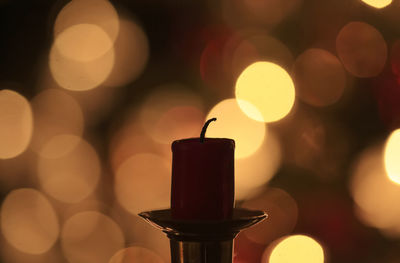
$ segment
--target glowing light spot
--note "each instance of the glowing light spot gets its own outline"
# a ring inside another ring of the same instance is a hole
[[[273,249],[271,254],[269,258],[269,263],[284,263],[288,262],[307,263],[324,263],[324,252],[322,246],[316,241],[312,238],[304,235],[292,235],[281,240]]]
[[[169,110],[162,115],[158,121],[155,126],[154,132],[152,137],[158,142],[168,144],[175,140],[184,138],[199,137],[203,124],[205,116],[200,110],[194,107],[188,106],[183,106],[179,107],[175,107]]]
[[[198,138],[204,119],[199,119],[202,117],[202,111],[203,105],[198,95],[185,91],[185,87],[178,85],[167,85],[162,87],[161,87],[147,98],[141,107],[139,119],[144,129],[152,139],[154,139],[156,142],[170,144],[174,138],[182,138],[194,136]],[[187,114],[190,116],[185,116],[185,110],[188,110]],[[185,127],[179,127],[182,123]],[[168,121],[172,121],[174,123],[168,123]],[[196,128],[200,126],[200,131]]]
[[[76,214],[68,219],[62,227],[61,238],[61,245],[65,256],[66,256],[70,263],[78,263],[82,262],[89,263],[108,263],[112,256],[118,251],[124,247],[124,236],[120,228],[112,219],[105,215],[94,211],[87,211]]]
[[[385,151],[384,156],[384,162],[387,173],[389,179],[398,184],[400,184],[400,129],[396,129],[398,130],[393,131],[389,137],[386,143]]]
[[[128,263],[133,262],[154,263],[163,263],[164,261],[162,258],[152,251],[148,249],[141,247],[130,247],[122,250],[118,252],[113,256],[109,262],[110,263]]]
[[[274,63],[266,62],[256,62],[245,69],[239,77],[237,81],[235,90],[239,105],[243,112],[251,118],[258,121],[271,122],[279,120],[286,116],[290,111],[293,106],[295,98],[295,94],[294,85],[290,76],[284,69]],[[253,109],[252,111],[244,101],[248,102],[255,106],[262,115],[255,115]]]
[[[65,262],[65,259],[62,254],[56,246],[54,246],[49,250],[44,253],[40,254],[29,254],[21,251],[15,248],[11,245],[6,242],[2,242],[0,249],[1,257],[3,262],[12,262],[35,263],[53,263],[57,262],[58,263]]]
[[[156,155],[148,153],[135,155],[126,160],[117,170],[115,180],[115,191],[117,199],[123,208],[133,214],[138,214],[139,212],[158,208],[168,207],[170,198],[170,165],[167,161]]]
[[[261,196],[244,202],[242,206],[248,209],[267,211],[268,214],[271,215],[268,219],[243,232],[248,239],[259,244],[267,244],[280,237],[289,234],[294,228],[297,222],[298,214],[298,209],[296,201],[288,193],[281,189],[277,188],[268,188]]]
[[[113,69],[114,61],[114,49],[112,48],[108,50],[105,54],[92,60],[86,61],[81,61],[69,58],[64,56],[57,47],[54,43],[50,51],[49,60],[49,65],[51,73],[55,81],[63,88],[70,90],[78,90],[80,91],[93,89],[102,84],[107,78]],[[57,38],[54,42],[57,43]]]
[[[267,35],[263,32],[252,33],[244,32],[242,34],[246,35],[251,34],[250,36],[243,38],[237,43],[231,43],[236,46],[232,54],[227,54],[228,58],[226,59],[231,61],[231,72],[232,70],[236,79],[241,74],[246,67],[256,62],[261,60],[273,62],[286,68],[290,68],[293,62],[293,56],[290,51],[282,42],[275,38]]]
[[[43,157],[48,158],[59,158],[67,154],[73,150],[81,141],[80,137],[68,134],[61,134],[63,135],[58,135],[53,137],[45,144],[40,153]]]
[[[373,7],[378,8],[378,9],[383,8],[391,4],[392,2],[392,0],[360,0],[363,2]]]
[[[395,229],[395,228],[400,229],[400,208],[397,201],[400,197],[400,186],[389,179],[386,173],[383,160],[383,148],[381,144],[367,149],[360,155],[355,164],[350,186],[351,193],[357,206],[357,215],[364,224],[384,230]]]
[[[37,152],[41,151],[43,146],[51,139],[55,136],[63,134],[68,134],[75,135],[79,137],[82,135],[84,127],[84,119],[82,111],[79,105],[73,97],[65,93],[64,91],[56,89],[47,89],[38,94],[32,101],[32,105],[35,123],[34,124],[34,133],[30,147]],[[57,149],[62,151],[64,149]]]
[[[95,150],[85,141],[78,137],[71,135],[62,135],[56,137],[45,146],[38,162],[38,173],[40,184],[44,191],[56,199],[63,202],[70,203],[76,203],[88,197],[94,190],[99,180],[101,168],[99,159]],[[77,146],[73,147],[70,146],[60,151],[57,147],[64,146],[69,143]]]
[[[136,215],[130,214],[119,205],[116,202],[112,210],[113,216],[115,213],[115,218],[118,218],[118,223],[124,231],[127,240],[136,247],[140,246],[141,247],[151,249],[151,251],[157,254],[157,258],[161,257],[164,262],[170,262],[171,258],[170,253],[169,239],[167,237],[163,232],[144,221],[143,219]],[[122,252],[125,256],[127,257],[123,259],[130,260],[129,251],[126,254]],[[120,258],[121,254],[118,255],[121,251],[115,255],[117,260]],[[132,256],[136,257],[136,251],[131,251],[134,252]],[[134,263],[138,260],[133,260]],[[132,260],[128,261],[132,263]],[[153,258],[152,256],[149,257]]]
[[[235,99],[228,99],[220,102],[212,108],[208,114],[206,119],[216,117],[218,122],[208,127],[206,135],[208,137],[212,137],[231,138],[235,140],[235,158],[244,158],[254,153],[261,145],[266,135],[266,127],[264,123],[252,120],[245,115],[239,107]],[[251,105],[243,101],[242,105],[248,105],[249,109],[252,109],[255,116],[261,117],[261,114]]]
[[[99,27],[95,25],[89,24],[79,24],[70,27],[58,35],[55,41],[54,45],[62,55],[68,59],[80,61],[90,61],[98,58],[105,54],[108,51],[113,48],[113,42],[106,33],[106,32]]]
[[[58,238],[59,232],[59,226],[57,217],[55,212],[49,201],[45,197],[44,195],[36,190],[27,188],[15,190],[8,194],[2,205],[1,212],[1,226],[3,235],[9,243],[20,251],[31,254],[41,254],[49,250],[54,244]]]
[[[327,106],[332,104],[339,100],[343,93],[346,83],[346,73],[341,63],[334,55],[327,51],[320,49],[308,49],[298,57],[294,65],[293,76],[296,87],[297,95],[305,102],[314,106]]]
[[[77,203],[71,204],[73,205],[60,202],[52,202],[56,210],[59,217],[60,221],[64,223],[70,218],[78,213],[90,211],[94,212],[107,211],[110,207],[110,205],[100,200],[103,197],[101,191],[97,191],[92,193],[89,197]]]
[[[338,55],[347,71],[357,77],[373,77],[378,75],[383,70],[387,57],[387,46],[385,41],[380,32],[370,25],[362,22],[350,22],[341,29],[336,39],[336,47]]]
[[[279,167],[281,159],[281,147],[278,138],[273,133],[269,132],[268,135],[258,150],[254,153],[246,158],[236,159],[235,162],[235,199],[239,200],[251,197],[264,190],[262,187],[264,185],[272,178]]]
[[[152,152],[153,153],[159,153],[160,148],[161,150],[160,144],[156,143],[144,130],[140,122],[138,122],[136,118],[132,117],[126,121],[118,131],[114,134],[110,143],[111,161],[112,166],[114,173],[122,163],[135,154]],[[168,155],[170,155],[170,148],[168,143]]]
[[[25,151],[31,139],[33,127],[32,111],[29,102],[22,96],[16,92],[8,89],[0,90],[0,159],[7,159],[15,157]]]
[[[77,1],[71,1],[62,8],[57,17],[54,26],[54,33],[55,37],[65,30],[75,25],[80,24],[90,24],[98,26],[105,31],[111,40],[114,41],[119,33],[119,18],[117,12],[110,1],[104,0],[81,0]]]
[[[301,6],[302,0],[262,0],[258,1],[244,0],[239,1],[235,2],[226,1],[230,6],[234,4],[234,10],[240,14],[240,16],[230,13],[230,19],[237,19],[235,20],[242,19],[249,23],[254,23],[261,24],[268,27],[272,27],[277,25],[294,12]]]
[[[120,32],[114,44],[114,64],[113,69],[104,84],[108,86],[122,86],[136,79],[144,70],[149,57],[149,45],[147,37],[145,33],[141,27],[132,21],[123,18],[120,22]]]

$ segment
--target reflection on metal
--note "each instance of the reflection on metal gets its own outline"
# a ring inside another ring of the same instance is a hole
[[[178,220],[171,218],[171,209],[149,211],[138,214],[151,224],[165,232],[170,240],[171,258],[171,263],[232,263],[233,245],[233,240],[240,231],[253,225],[267,218],[267,214],[262,211],[257,211],[235,208],[231,219],[216,221],[186,221]]]

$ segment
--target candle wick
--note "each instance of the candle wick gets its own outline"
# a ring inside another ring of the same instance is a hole
[[[205,134],[207,129],[209,125],[212,121],[216,121],[218,119],[216,118],[212,118],[208,120],[207,120],[202,129],[200,136],[200,142],[202,142],[203,143],[205,138]]]

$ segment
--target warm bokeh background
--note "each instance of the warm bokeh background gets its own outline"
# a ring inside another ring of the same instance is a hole
[[[318,263],[327,262],[400,263],[400,89],[400,0],[206,0],[200,1],[168,0],[56,0],[0,0],[0,179],[1,211],[0,263],[90,263],[169,262],[169,244],[162,232],[150,226],[136,215],[140,211],[168,207],[170,198],[171,160],[170,143],[176,139],[198,136],[205,120],[213,116],[219,119],[208,128],[209,137],[230,137],[236,140],[236,205],[269,212],[269,219],[239,235],[235,245],[235,263]]]

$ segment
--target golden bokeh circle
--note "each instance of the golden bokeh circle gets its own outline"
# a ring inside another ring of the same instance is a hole
[[[217,121],[208,126],[206,136],[209,137],[230,138],[235,140],[235,158],[244,158],[254,153],[262,144],[265,138],[267,131],[267,129],[264,123],[253,120],[243,113],[241,109],[238,105],[236,99],[227,99],[220,102],[213,107],[208,114],[206,119],[217,118]],[[261,117],[261,114],[251,105],[244,101],[242,105],[248,105],[249,109],[251,108],[254,116]]]
[[[17,249],[25,253],[32,254],[41,254],[47,252],[54,244],[58,238],[59,234],[59,225],[57,216],[54,209],[46,197],[40,192],[34,189],[26,188],[20,188],[9,193],[3,202],[1,209],[1,227],[3,235],[9,243]]]
[[[16,157],[26,150],[31,140],[33,129],[33,120],[31,107],[28,101],[18,93],[14,91],[6,89],[0,90],[0,159],[7,159]]]
[[[385,65],[388,53],[386,42],[381,33],[374,27],[366,23],[357,21],[355,22],[351,22],[347,24],[341,29],[336,38],[336,47],[337,53],[347,71],[357,77],[361,77],[363,78],[376,76],[381,73]]]
[[[125,248],[117,252],[111,259],[108,263],[130,263],[134,262],[153,263],[164,263],[164,260],[158,255],[154,252],[149,249],[143,247],[136,246],[132,247]]]
[[[95,189],[100,179],[101,167],[99,158],[96,152],[91,145],[84,140],[74,135],[59,135],[50,140],[43,148],[38,161],[37,172],[39,178],[39,182],[43,190],[52,197],[60,201],[67,203],[78,203],[90,195]],[[58,148],[65,147],[61,150]]]
[[[111,258],[115,253],[123,248],[125,240],[122,230],[116,222],[109,217],[101,213],[94,211],[85,211],[76,214],[67,219],[62,228],[61,235],[61,246],[64,254],[70,263],[79,263],[83,262],[88,263],[108,263]]]
[[[292,235],[287,237],[283,238],[276,244],[271,253],[269,257],[269,263],[285,263],[289,262],[304,263],[324,263],[324,252],[322,247],[317,241],[310,237],[305,235]]]
[[[400,129],[396,129],[398,130],[393,131],[389,137],[388,138],[385,146],[384,157],[384,162],[386,171],[388,176],[390,180],[398,184],[400,184]]]
[[[295,91],[293,82],[289,74],[281,67],[273,63],[265,61],[260,61],[252,64],[245,69],[238,78],[236,83],[235,92],[237,100],[240,107],[246,115],[255,120],[262,122],[272,122],[277,121],[285,117],[293,107],[295,99]],[[262,114],[255,114],[255,111],[247,105],[250,103]]]

